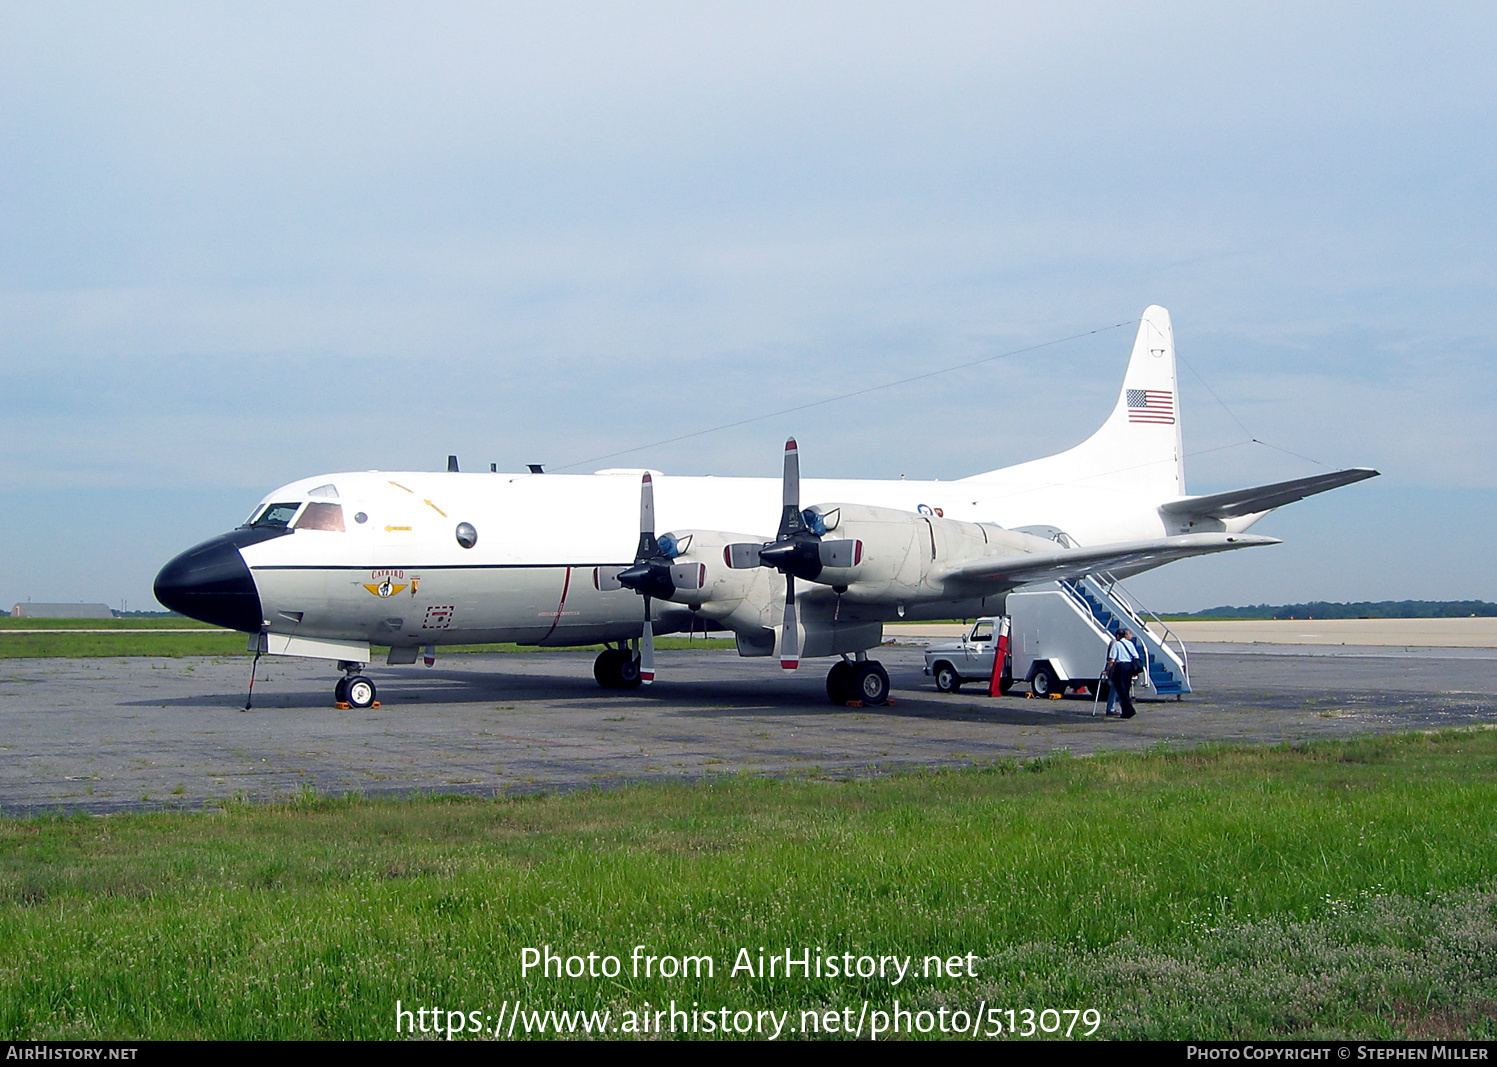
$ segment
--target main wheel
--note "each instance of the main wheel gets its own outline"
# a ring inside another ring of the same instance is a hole
[[[1030,683],[1031,691],[1035,697],[1047,698],[1053,693],[1061,693],[1061,684],[1056,674],[1047,663],[1037,668]]]
[[[345,689],[347,703],[356,708],[367,708],[372,707],[376,700],[376,689],[374,683],[365,676],[354,676],[347,679]]]
[[[335,703],[349,703],[347,691],[348,685],[348,675],[338,680],[335,686]]]
[[[886,703],[889,695],[889,680],[886,670],[877,661],[866,661],[857,667],[853,677],[852,696],[867,706],[879,706]]]
[[[845,660],[838,660],[829,670],[826,681],[827,696],[834,705],[845,706],[851,698],[852,665]]]
[[[961,679],[954,667],[950,663],[941,662],[936,665],[934,674],[936,688],[943,693],[955,693],[960,689]]]
[[[626,649],[609,649],[601,651],[595,660],[594,669],[595,678],[601,687],[613,689],[635,688],[641,684],[639,662]]]
[[[619,688],[617,662],[624,655],[619,649],[606,648],[595,658],[594,669],[595,680],[604,688]]]

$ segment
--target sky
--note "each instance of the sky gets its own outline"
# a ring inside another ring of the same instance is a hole
[[[670,473],[775,476],[784,436],[797,436],[807,476],[953,478],[1055,452],[1088,436],[1112,407],[1141,309],[1159,303],[1174,316],[1189,490],[1211,492],[1348,466],[1376,466],[1383,476],[1280,510],[1255,527],[1286,544],[1173,565],[1129,583],[1156,610],[1315,600],[1497,599],[1497,320],[1497,198],[1497,9],[1490,5],[1065,3],[83,4],[0,4],[0,608],[25,599],[153,607],[153,575],[176,552],[237,524],[269,489],[318,472],[442,468],[451,452],[468,468],[651,466]],[[776,417],[776,411],[992,356],[982,365]],[[686,442],[598,457],[743,420]]]

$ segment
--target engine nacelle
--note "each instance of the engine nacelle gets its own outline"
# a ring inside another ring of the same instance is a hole
[[[851,603],[889,602],[906,603],[951,599],[971,592],[949,588],[948,576],[955,565],[986,557],[1021,555],[1055,548],[1053,542],[992,524],[968,522],[896,509],[856,504],[824,504],[810,509],[820,514],[827,529],[826,539],[858,543],[857,560],[851,567],[825,566],[813,581],[839,589]]]
[[[683,570],[688,581],[677,583],[677,589],[669,598],[672,602],[689,606],[692,610],[738,632],[755,631],[770,624],[778,585],[774,572],[761,568],[742,570],[730,568],[725,561],[725,549],[731,543],[765,540],[759,536],[708,530],[681,530],[662,535],[683,548],[674,559],[673,572]]]

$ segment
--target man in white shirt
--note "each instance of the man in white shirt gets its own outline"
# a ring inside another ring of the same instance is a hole
[[[1121,628],[1109,646],[1104,671],[1108,679],[1109,687],[1106,715],[1112,715],[1115,704],[1120,702],[1122,709],[1120,717],[1125,719],[1134,717],[1135,711],[1130,692],[1136,666],[1140,662],[1138,651],[1132,640],[1132,632],[1126,628]]]

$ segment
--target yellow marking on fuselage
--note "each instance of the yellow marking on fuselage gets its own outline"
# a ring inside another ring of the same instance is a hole
[[[413,493],[413,491],[401,484],[392,480],[389,480],[388,484],[390,484],[405,491],[409,493]]]
[[[413,528],[409,526],[397,526],[387,525],[384,529],[387,531],[409,531]]]
[[[445,518],[447,514],[434,504],[427,498],[424,502]]]

